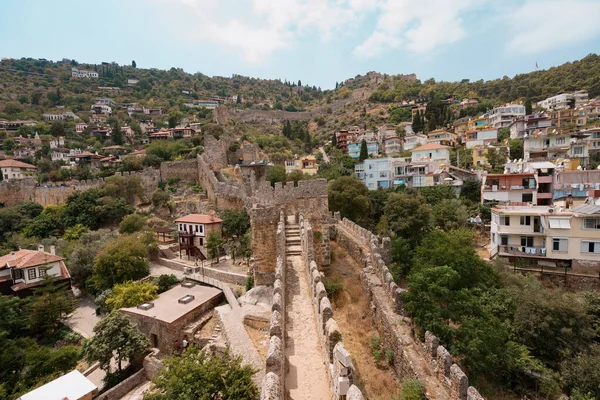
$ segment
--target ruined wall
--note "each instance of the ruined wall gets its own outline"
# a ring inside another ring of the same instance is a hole
[[[93,399],[98,400],[119,400],[123,398],[126,394],[147,380],[145,371],[142,369],[131,376],[105,392],[98,396]]]
[[[429,333],[424,344],[412,335],[412,322],[404,314],[401,297],[404,290],[396,285],[387,266],[390,256],[390,242],[388,237],[381,241],[377,236],[347,219],[341,219],[339,213],[335,213],[334,218],[336,222],[335,239],[362,268],[361,277],[364,292],[368,295],[371,302],[374,323],[381,337],[383,346],[394,353],[393,364],[396,374],[402,379],[416,377],[424,383],[432,399],[473,400],[483,399],[475,388],[469,387],[467,375],[457,365],[452,363],[452,358],[445,348],[439,345],[439,340]],[[428,368],[423,368],[422,361],[426,362]],[[436,382],[431,381],[432,374]]]
[[[330,380],[334,400],[342,399],[348,396],[354,399],[362,399],[362,393],[354,384],[354,374],[350,353],[343,347],[342,336],[337,323],[334,318],[334,313],[323,282],[315,260],[314,233],[310,221],[301,214],[299,217],[302,254],[302,262],[308,274],[311,298],[317,319],[317,326],[324,359],[329,364]]]
[[[163,181],[166,181],[171,178],[178,178],[184,181],[193,182],[198,182],[198,159],[188,159],[186,160],[169,162],[165,162],[161,163],[160,170],[160,176]]]
[[[287,260],[286,253],[285,220],[283,213],[280,213],[280,221],[278,225],[276,237],[276,243],[277,257],[271,314],[269,328],[269,343],[266,361],[266,374],[263,380],[261,395],[261,400],[283,400],[285,392],[286,358],[285,360],[286,324],[285,312],[286,306],[285,300],[286,298],[286,266]]]
[[[31,201],[36,202],[43,206],[54,205],[65,202],[70,195],[78,191],[83,191],[94,188],[99,188],[105,182],[103,178],[83,181],[73,180],[69,186],[37,187],[35,180],[31,179],[4,181],[0,181],[0,202],[3,202],[5,206],[10,206],[21,201]],[[142,171],[136,172],[117,172],[114,176],[122,176],[126,178],[133,177],[139,177],[145,190],[145,195],[149,199],[152,193],[158,186],[158,182],[160,179],[160,170],[151,168],[147,168]]]

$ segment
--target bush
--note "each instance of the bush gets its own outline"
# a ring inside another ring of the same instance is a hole
[[[152,205],[156,207],[167,206],[169,199],[170,201],[170,197],[169,193],[164,190],[158,189],[153,192],[152,197]]]
[[[326,277],[323,281],[326,291],[328,295],[332,300],[336,299],[339,295],[344,289],[344,284],[339,278],[335,277]]]
[[[137,232],[143,229],[146,223],[146,219],[142,216],[138,214],[132,214],[125,217],[121,222],[119,226],[119,233],[124,234],[129,234]]]
[[[370,340],[370,345],[372,353],[375,363],[379,363],[381,361],[382,353],[381,343],[381,339],[378,335],[373,335]]]
[[[176,177],[174,178],[169,178],[167,181],[168,185],[174,185],[178,183],[181,179]]]
[[[167,275],[168,274],[163,274],[156,278],[155,279],[155,283],[158,287],[158,293],[160,293],[164,292],[170,288],[172,286],[178,283],[179,282],[178,278],[174,275],[173,274]]]
[[[201,186],[197,184],[195,184],[191,186],[191,189],[196,193],[201,193],[203,190]]]
[[[419,380],[415,379],[406,379],[401,382],[402,389],[399,396],[397,400],[421,400],[425,399],[425,390],[423,384]]]
[[[247,291],[251,290],[254,286],[254,277],[251,275],[247,277],[245,285],[246,291]]]

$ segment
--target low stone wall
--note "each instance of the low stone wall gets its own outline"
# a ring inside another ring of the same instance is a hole
[[[337,400],[345,398],[358,400],[363,398],[361,391],[355,386],[353,381],[354,373],[350,353],[343,347],[342,336],[337,323],[333,316],[333,310],[322,279],[322,275],[319,271],[315,259],[314,234],[310,222],[301,215],[299,216],[302,253],[302,261],[308,273],[311,298],[317,319],[317,326],[324,357],[329,364],[329,368],[333,399]]]
[[[142,383],[147,380],[145,371],[142,369],[123,381],[107,391],[96,397],[95,396],[95,400],[119,400],[125,396],[129,392]]]
[[[266,374],[263,380],[261,395],[261,400],[283,400],[285,393],[285,379],[286,369],[285,346],[286,339],[285,330],[285,326],[286,272],[286,264],[287,260],[286,253],[285,220],[284,214],[280,212],[280,221],[278,225],[276,236],[277,259],[275,271],[275,277],[272,306],[269,327],[269,343],[266,361]]]
[[[342,219],[336,213],[333,218],[337,221],[336,240],[363,269],[361,276],[364,291],[371,298],[373,319],[384,346],[394,353],[393,362],[394,368],[400,379],[415,378],[425,381],[431,377],[421,368],[420,361],[424,360],[436,379],[447,393],[430,393],[432,399],[471,400],[482,400],[483,398],[476,389],[468,386],[468,378],[458,365],[452,363],[452,357],[444,347],[439,345],[439,339],[427,331],[425,343],[421,343],[412,335],[408,337],[406,327],[412,328],[411,322],[404,314],[402,303],[402,295],[405,290],[396,285],[387,266],[390,256],[390,238],[380,239],[375,235],[347,219]]]
[[[195,158],[180,161],[166,162],[161,163],[160,168],[160,173],[162,181],[166,181],[171,178],[178,178],[184,181],[193,182],[198,182],[198,160]]]
[[[219,269],[208,267],[194,267],[200,272],[190,275],[191,280],[196,275],[211,278],[226,283],[244,286],[248,277],[246,274],[242,274],[218,270]],[[183,271],[188,265],[172,260],[164,258],[158,258],[156,262],[163,266],[181,271]]]

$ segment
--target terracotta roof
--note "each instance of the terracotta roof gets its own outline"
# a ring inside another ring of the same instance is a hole
[[[65,260],[64,258],[45,252],[33,250],[25,250],[23,249],[18,251],[14,252],[14,260],[12,260],[13,254],[11,253],[4,256],[0,257],[0,268],[6,267],[17,268],[26,268],[46,264],[52,262]]]
[[[93,158],[104,158],[104,157],[97,154],[86,151],[79,154],[69,155],[69,157],[78,158],[92,157]]]
[[[204,224],[221,223],[223,220],[215,216],[206,215],[202,214],[190,214],[175,220],[175,222],[193,223]]]
[[[6,167],[21,168],[32,169],[36,169],[36,167],[30,164],[14,160],[3,160],[5,161],[0,161],[0,167]]]
[[[433,143],[429,143],[424,145],[423,145],[413,149],[411,151],[417,151],[430,150],[445,149],[449,149],[452,147],[437,144]]]
[[[131,155],[145,155],[146,153],[147,152],[143,149],[139,150],[137,150],[130,153],[128,154]]]

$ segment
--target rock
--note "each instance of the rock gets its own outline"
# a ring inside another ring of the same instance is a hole
[[[346,400],[364,400],[364,397],[362,393],[358,387],[354,385],[352,385],[349,389],[347,394],[346,396]]]
[[[262,390],[260,400],[282,400],[281,387],[279,378],[274,372],[270,372],[265,375],[263,381]]]
[[[242,296],[238,298],[238,301],[241,306],[248,305],[264,304],[268,306],[272,304],[273,293],[273,289],[269,286],[257,286],[247,292]]]

